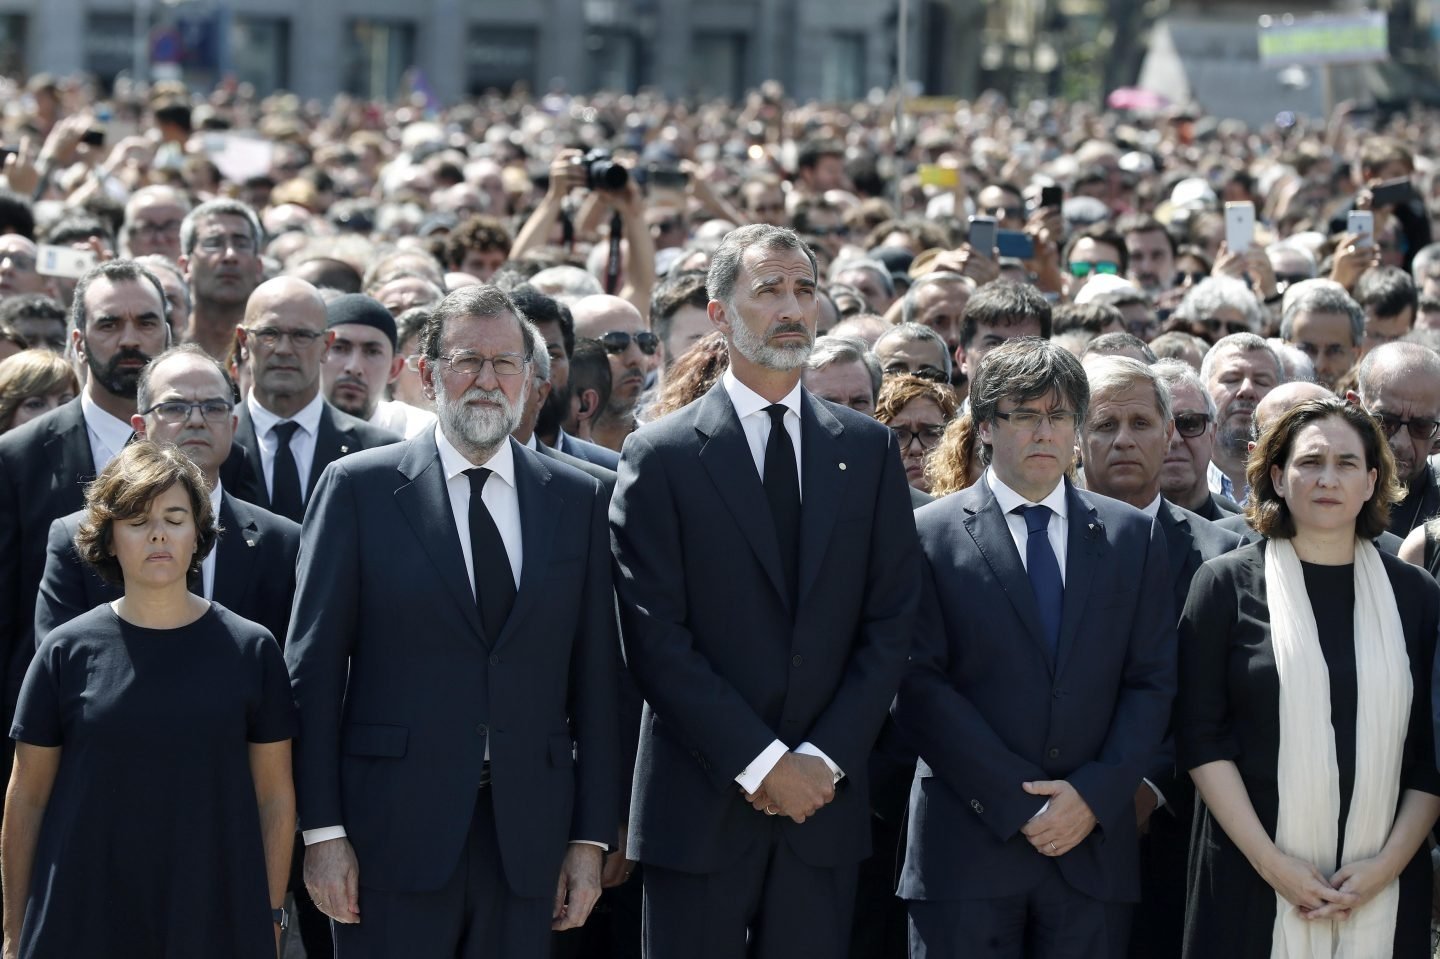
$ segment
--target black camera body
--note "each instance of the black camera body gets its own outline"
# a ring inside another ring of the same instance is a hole
[[[629,173],[627,169],[614,161],[609,151],[601,149],[592,149],[576,160],[584,168],[587,189],[613,192],[625,189],[629,180]]]

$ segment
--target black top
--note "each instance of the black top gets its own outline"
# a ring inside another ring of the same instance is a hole
[[[296,723],[287,672],[277,644],[265,629],[214,604],[192,625],[156,631],[124,622],[107,603],[55,629],[41,645],[27,672],[10,736],[23,743],[62,749],[59,768],[40,832],[20,948],[23,957],[89,956],[182,959],[198,956],[273,959],[274,943],[261,832],[248,751],[249,743],[279,742],[293,737]]]
[[[1278,813],[1279,685],[1272,647],[1264,574],[1263,541],[1210,561],[1196,575],[1180,625],[1180,663],[1176,718],[1177,751],[1181,768],[1191,769],[1220,759],[1236,763],[1258,819],[1273,838]],[[1186,926],[1186,956],[1268,959],[1275,912],[1275,894],[1201,805],[1192,841]],[[1340,842],[1354,787],[1357,692],[1354,647],[1354,566],[1327,567],[1301,564],[1330,678],[1331,720],[1335,731],[1340,799]],[[1418,568],[1381,553],[1403,625],[1411,673],[1411,716],[1402,758],[1401,787],[1440,795],[1440,776],[1435,767],[1430,715],[1430,672],[1440,620],[1440,588]],[[1430,877],[1428,853],[1422,848],[1402,874],[1394,956],[1428,956]]]

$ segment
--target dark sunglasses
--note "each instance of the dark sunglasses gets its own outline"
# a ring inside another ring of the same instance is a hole
[[[1176,428],[1182,437],[1195,438],[1206,432],[1211,421],[1209,413],[1177,413],[1174,418]]]
[[[600,339],[607,353],[613,355],[623,354],[629,347],[632,339],[643,354],[652,355],[656,352],[659,342],[658,336],[651,331],[640,331],[633,334],[626,331],[610,331],[601,335]]]
[[[1414,440],[1427,441],[1433,439],[1440,430],[1440,423],[1435,420],[1419,418],[1404,419],[1393,414],[1367,411],[1379,424],[1387,438],[1393,437],[1404,426]]]
[[[1246,323],[1242,321],[1234,321],[1222,320],[1217,317],[1207,317],[1197,321],[1204,325],[1212,326],[1219,330],[1223,331],[1223,335],[1254,332],[1252,328]]]
[[[1094,273],[1110,275],[1119,275],[1119,264],[1113,261],[1103,261],[1098,263],[1084,262],[1073,262],[1068,265],[1069,272],[1076,278],[1084,278]]]
[[[1187,281],[1192,285],[1196,285],[1208,278],[1209,274],[1201,271],[1177,271],[1174,276],[1173,285],[1177,287],[1186,285]]]

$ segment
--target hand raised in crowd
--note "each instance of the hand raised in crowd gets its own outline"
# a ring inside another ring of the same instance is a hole
[[[932,261],[932,271],[955,272],[970,278],[980,287],[999,278],[999,265],[994,259],[981,253],[967,243],[956,249],[942,253]]]
[[[1351,291],[1366,271],[1380,265],[1380,251],[1372,240],[1369,246],[1360,245],[1362,234],[1346,233],[1337,242],[1330,278]]]
[[[584,843],[571,843],[562,864],[552,915],[552,930],[560,931],[578,928],[584,924],[601,894],[601,862],[603,853],[600,847]]]
[[[1023,784],[1024,790],[1031,795],[1048,797],[1048,806],[1020,829],[1037,851],[1048,856],[1062,856],[1086,838],[1097,824],[1097,820],[1089,806],[1071,784],[1063,780],[1027,782]]]
[[[575,189],[586,187],[586,180],[584,168],[578,161],[581,155],[580,151],[572,149],[560,150],[551,162],[549,169],[549,177],[546,196],[546,200],[562,200]]]
[[[1060,266],[1061,239],[1064,235],[1064,220],[1059,208],[1045,206],[1031,213],[1024,230],[1034,244],[1035,254],[1032,259],[1025,261],[1025,266],[1035,277],[1036,286],[1043,291],[1058,293],[1063,289],[1063,278]]]
[[[335,921],[342,923],[360,923],[358,895],[358,863],[352,846],[348,839],[341,837],[305,846],[304,879],[306,887],[319,910]]]
[[[745,796],[757,809],[769,813],[786,815],[797,823],[802,823],[833,799],[835,792],[834,775],[824,760],[814,756],[791,752],[784,755],[762,782],[761,791]]]
[[[78,113],[60,120],[51,131],[40,151],[37,165],[42,174],[70,164],[76,157],[78,148],[86,132],[92,127],[95,119],[88,113]]]
[[[21,138],[18,150],[6,156],[4,161],[3,172],[10,189],[25,196],[32,196],[39,183],[40,176],[36,163],[32,139],[28,136]]]

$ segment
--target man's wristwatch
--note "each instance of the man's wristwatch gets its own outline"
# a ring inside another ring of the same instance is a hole
[[[288,929],[289,921],[289,915],[282,906],[281,908],[272,909],[272,919],[275,925],[278,925],[282,933]]]

